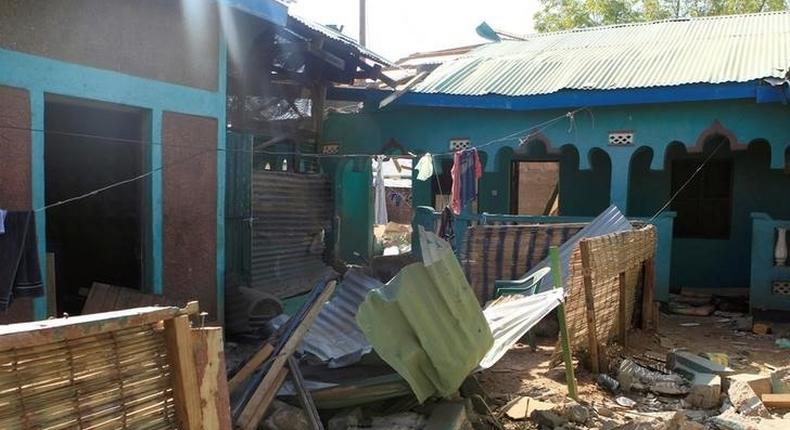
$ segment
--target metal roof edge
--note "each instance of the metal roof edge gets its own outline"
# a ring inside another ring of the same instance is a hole
[[[484,109],[526,111],[578,107],[582,106],[593,107],[666,103],[748,99],[752,99],[757,103],[787,102],[783,89],[760,84],[759,80],[744,82],[735,82],[715,84],[687,84],[675,86],[602,90],[565,90],[549,94],[524,96],[508,96],[491,94],[479,96],[410,92],[402,95],[392,106],[435,107]],[[371,102],[381,100],[393,92],[388,90],[341,87],[329,88],[327,97],[332,100],[359,101]]]
[[[243,12],[266,20],[280,26],[284,26],[287,24],[288,12],[287,6],[275,0],[216,0],[220,3]]]

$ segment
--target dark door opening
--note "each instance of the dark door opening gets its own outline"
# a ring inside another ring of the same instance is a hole
[[[55,254],[57,313],[80,314],[84,301],[84,292],[97,282],[138,289],[142,287],[144,256],[143,239],[145,225],[143,220],[146,180],[137,180],[97,194],[48,209],[46,214],[47,252]],[[84,194],[105,186],[142,174],[146,163],[148,118],[146,111],[115,105],[51,96],[45,102],[45,200],[50,204]]]
[[[517,215],[559,215],[559,173],[560,163],[556,161],[531,161],[513,160],[511,174],[511,213]]]

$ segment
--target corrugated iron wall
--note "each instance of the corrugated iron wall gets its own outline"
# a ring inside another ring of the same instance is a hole
[[[225,245],[226,275],[230,288],[239,284],[249,285],[250,275],[251,235],[250,223],[251,213],[251,185],[252,167],[251,152],[253,135],[247,134],[228,132],[226,142],[226,191],[225,214]]]
[[[327,269],[323,260],[324,248],[323,238],[330,235],[333,206],[331,180],[323,174],[308,174],[260,170],[255,169],[252,173],[252,217],[251,286],[279,297],[287,297],[310,290]]]

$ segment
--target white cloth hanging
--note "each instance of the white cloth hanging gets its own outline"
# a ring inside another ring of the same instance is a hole
[[[433,161],[431,153],[425,153],[419,160],[415,168],[418,172],[417,179],[423,182],[433,176],[434,172]]]
[[[388,223],[388,219],[386,201],[386,193],[383,175],[383,156],[377,156],[376,173],[374,181],[374,224],[379,225],[384,225]]]

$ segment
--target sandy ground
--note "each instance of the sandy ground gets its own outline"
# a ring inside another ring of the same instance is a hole
[[[770,373],[774,368],[790,366],[790,351],[779,349],[774,343],[777,335],[790,334],[790,325],[773,324],[773,334],[759,336],[750,332],[737,332],[725,318],[715,316],[699,317],[673,315],[661,313],[658,333],[642,333],[637,331],[630,333],[628,349],[622,353],[625,357],[647,353],[663,358],[672,348],[684,348],[696,353],[715,352],[728,354],[730,366],[740,373]],[[568,392],[565,383],[564,369],[561,364],[552,369],[550,363],[556,344],[552,339],[538,338],[538,351],[533,352],[526,344],[518,344],[493,367],[481,373],[478,378],[493,401],[492,409],[498,410],[511,399],[520,396],[527,396],[557,403],[562,402]],[[577,363],[575,367],[580,399],[593,405],[603,405],[615,410],[619,408],[613,401],[614,396],[598,386],[593,376]],[[530,420],[512,421],[505,417],[501,419],[507,429],[528,429],[537,428]],[[689,328],[680,324],[699,324]]]

